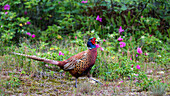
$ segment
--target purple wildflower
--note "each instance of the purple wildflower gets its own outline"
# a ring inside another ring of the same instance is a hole
[[[141,54],[142,54],[142,49],[138,47],[137,50],[138,53]]]
[[[64,52],[63,54],[60,50],[59,52],[59,56],[62,55],[64,56]]]
[[[98,15],[96,19],[98,21],[102,22],[102,18],[98,18],[101,16]]]
[[[30,37],[35,38],[35,34],[34,34]]]
[[[26,34],[30,36],[31,36],[31,33],[27,32]]]
[[[120,33],[124,32],[124,31],[120,25],[119,32]]]
[[[32,23],[28,21],[27,23],[28,25]]]
[[[122,37],[121,39],[121,35],[118,39],[118,41],[122,41],[123,39]]]
[[[10,10],[10,5],[6,4],[4,7],[4,10]]]
[[[120,44],[120,48],[122,48],[126,46],[126,44],[127,43],[123,42],[118,43]]]

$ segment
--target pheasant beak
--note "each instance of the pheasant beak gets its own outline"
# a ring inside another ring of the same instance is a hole
[[[96,42],[96,38],[92,38],[91,43],[92,41],[92,43],[94,46]]]

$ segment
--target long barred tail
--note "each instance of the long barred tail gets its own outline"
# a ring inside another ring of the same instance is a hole
[[[24,54],[12,52],[12,54],[24,56],[28,58],[33,59],[38,61],[42,61],[43,62],[52,64],[57,65],[59,64],[59,62],[54,60],[44,59],[46,58],[41,58],[34,56],[32,56]]]

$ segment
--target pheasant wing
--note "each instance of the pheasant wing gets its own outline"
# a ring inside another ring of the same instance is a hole
[[[70,70],[75,68],[77,63],[78,63],[83,60],[83,58],[87,57],[86,56],[86,52],[88,51],[84,51],[80,53],[73,56],[66,60],[67,63],[65,64],[63,69],[66,70]]]

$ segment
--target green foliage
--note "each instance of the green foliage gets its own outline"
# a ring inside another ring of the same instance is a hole
[[[62,27],[55,25],[51,26],[48,26],[48,29],[44,31],[41,32],[42,36],[39,38],[43,41],[45,41],[57,39],[61,39],[63,38],[59,35],[59,31],[61,28]]]
[[[75,1],[73,2],[68,0],[63,2],[64,1],[51,0],[53,1],[42,0],[38,1],[36,0],[22,1],[18,0],[16,1],[6,0],[0,4],[2,7],[6,4],[10,4],[10,10],[6,10],[2,9],[1,16],[1,30],[0,38],[4,43],[8,43],[12,41],[20,42],[24,38],[26,33],[29,32],[36,35],[36,38],[41,40],[50,42],[52,38],[56,38],[58,35],[62,35],[76,33],[76,31],[80,31],[86,33],[94,29],[99,32],[96,34],[103,38],[108,37],[107,34],[111,34],[116,32],[120,25],[124,28],[128,35],[134,34],[135,38],[139,38],[142,34],[143,35],[147,33],[156,37],[163,40],[167,40],[167,33],[169,34],[168,27],[169,29],[169,18],[168,14],[169,10],[169,2],[165,0],[158,1],[154,0],[153,1],[145,0],[131,0],[123,1],[119,0],[115,1],[107,1],[108,3],[102,1],[94,2],[89,1],[86,5],[80,2],[82,1]],[[103,18],[101,23],[95,20],[98,14]],[[29,21],[31,25],[24,24]],[[9,14],[5,14],[6,11]]]
[[[20,16],[19,18],[19,14],[16,12],[12,10],[11,10],[12,5],[11,5],[9,10],[4,10],[4,7],[0,13],[1,16],[0,21],[1,28],[0,29],[1,33],[0,34],[0,40],[5,44],[10,45],[12,41],[16,43],[18,43],[21,39],[22,41],[23,36],[28,32],[30,31],[29,24],[28,26],[27,22],[30,21],[28,17],[26,17]],[[5,5],[4,1],[3,3],[0,3],[1,6],[4,6]],[[17,1],[13,4],[15,5]]]
[[[155,83],[154,81],[152,85],[150,85],[150,89],[152,93],[153,91],[152,95],[157,96],[163,96],[165,93],[167,86],[166,84],[159,81],[155,81]]]
[[[10,80],[5,82],[6,83],[2,86],[5,86],[7,88],[11,88],[18,87],[19,86],[21,81],[20,81],[18,77],[10,76]]]

